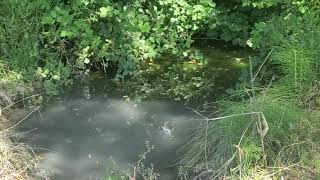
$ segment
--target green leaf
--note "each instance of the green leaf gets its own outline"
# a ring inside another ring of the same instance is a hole
[[[251,49],[253,46],[252,39],[248,39],[250,40],[247,40],[247,44]]]
[[[85,58],[84,61],[85,64],[89,64],[90,62],[91,61],[87,58]]]
[[[46,75],[49,74],[49,70],[47,69],[45,69],[43,73],[44,74]]]
[[[56,75],[54,75],[52,76],[54,80],[60,80],[60,76]]]
[[[183,52],[183,56],[186,57],[188,56],[188,52]]]
[[[50,13],[53,18],[56,18],[57,17],[57,13],[54,9],[53,11],[50,12],[52,13]]]
[[[145,22],[147,23],[142,23],[144,24],[140,25],[140,31],[143,32],[150,32],[150,27],[149,22]]]
[[[43,18],[42,16],[41,24],[48,24],[52,25],[55,21],[55,19],[51,16],[44,16]]]
[[[60,36],[63,37],[70,37],[74,35],[74,33],[70,31],[64,30],[62,32],[61,30]]]
[[[100,17],[104,18],[105,17],[109,17],[107,16],[111,17],[112,16],[112,12],[114,8],[112,6],[108,6],[106,7],[102,7],[98,10],[101,12],[97,13],[101,16]]]

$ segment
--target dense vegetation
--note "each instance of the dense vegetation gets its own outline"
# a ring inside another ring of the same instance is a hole
[[[107,0],[8,0],[0,2],[0,90],[20,98],[32,93],[43,93],[50,96],[60,92],[77,78],[84,79],[93,71],[101,71],[109,78],[129,82],[129,88],[134,91],[131,95],[137,98],[152,98],[160,96],[188,102],[197,100],[206,105],[202,112],[218,111],[213,117],[209,116],[190,142],[185,147],[187,152],[182,161],[180,174],[181,178],[219,178],[224,176],[239,179],[257,179],[286,177],[315,178],[320,170],[319,137],[320,123],[318,119],[320,105],[318,65],[320,54],[320,4],[318,0],[233,0],[229,1],[215,0],[129,0],[125,1]],[[215,93],[210,93],[215,85],[212,74],[205,71],[207,62],[202,53],[194,48],[195,41],[223,41],[236,47],[246,48],[251,54],[247,59],[249,66],[241,84],[214,103],[209,103],[198,97],[208,97]],[[155,73],[149,73],[160,68],[164,62],[166,67]],[[174,62],[166,61],[174,58]]]

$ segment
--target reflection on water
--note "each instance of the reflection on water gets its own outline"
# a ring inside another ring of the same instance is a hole
[[[147,140],[156,148],[149,154],[148,163],[153,163],[159,172],[165,174],[173,170],[172,168],[177,161],[178,156],[176,151],[179,146],[184,143],[186,139],[194,128],[197,122],[193,121],[189,121],[191,116],[184,107],[163,102],[154,102],[143,104],[130,103],[115,99],[89,98],[85,96],[70,95],[55,102],[42,109],[41,113],[37,113],[23,123],[18,131],[27,131],[36,128],[38,129],[24,135],[23,139],[38,151],[41,158],[40,167],[46,169],[51,173],[55,174],[53,179],[101,179],[106,171],[108,162],[111,156],[119,167],[124,168],[128,168],[129,164],[138,160],[138,155],[145,151],[145,144]],[[167,175],[164,179],[170,179]]]

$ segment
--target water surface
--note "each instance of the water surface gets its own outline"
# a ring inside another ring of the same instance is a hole
[[[129,164],[136,162],[139,158],[139,155],[146,151],[146,142],[155,147],[147,157],[146,164],[154,163],[156,171],[160,172],[165,179],[173,179],[174,169],[179,157],[177,150],[188,138],[198,122],[194,121],[190,121],[192,114],[184,106],[172,103],[164,102],[153,102],[143,103],[127,102],[122,99],[98,96],[94,96],[88,97],[88,87],[84,86],[79,86],[69,93],[52,102],[33,115],[21,124],[18,131],[23,132],[36,128],[38,129],[24,135],[23,140],[32,146],[42,159],[39,166],[54,175],[50,178],[58,180],[73,179],[101,179],[105,174],[110,165],[111,159],[118,166],[123,169],[129,168]],[[84,91],[87,93],[79,93]]]

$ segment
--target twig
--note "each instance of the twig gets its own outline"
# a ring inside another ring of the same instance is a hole
[[[260,111],[262,111],[263,106],[265,99],[266,96],[268,91],[272,84],[272,83],[275,79],[275,75],[273,75],[271,79],[268,84],[268,85],[263,94],[263,97],[260,108]]]
[[[250,75],[251,79],[250,80],[251,88],[252,96],[250,96],[250,100],[252,107],[254,107],[255,97],[255,87],[254,82],[255,80],[253,76],[253,71],[252,67],[253,69],[252,63],[251,56],[249,56],[250,68]]]
[[[18,125],[26,119],[32,114],[40,108],[40,106],[39,106],[32,111],[30,113],[17,123],[10,127],[0,131],[0,133],[2,133],[13,128]]]
[[[33,147],[34,150],[44,150],[50,152],[57,153],[57,151],[51,150],[52,149],[42,148],[35,148]]]
[[[196,110],[192,108],[186,108],[192,110],[194,112],[205,119],[209,119],[208,118],[200,113]]]
[[[265,154],[264,138],[266,135],[269,129],[269,127],[266,119],[263,113],[262,114],[263,104],[264,101],[268,90],[271,85],[272,81],[274,80],[274,76],[273,76],[267,87],[267,88],[263,94],[263,98],[259,111],[261,112],[259,116],[252,115],[252,119],[255,120],[256,120],[258,133],[260,134],[260,138],[261,142],[263,157],[265,164],[267,164],[266,153]],[[250,100],[252,111],[256,111],[256,105],[255,90],[255,86],[254,82],[256,79],[262,68],[266,62],[268,60],[274,49],[272,49],[268,54],[264,61],[260,66],[254,76],[253,77],[252,64],[251,58],[249,55],[250,65],[250,73],[251,81],[250,79],[252,96],[250,96]]]
[[[8,137],[12,137],[22,135],[20,134],[25,134],[29,133],[38,129],[39,128],[33,128],[35,129],[31,129],[31,130],[19,133],[8,136]]]
[[[240,116],[242,116],[255,114],[259,114],[262,112],[249,112],[245,113],[237,114],[225,116],[214,118],[212,118],[204,120],[204,121],[214,121],[224,119],[235,117]],[[196,120],[202,120],[204,119],[193,119]]]
[[[260,72],[262,68],[265,64],[267,60],[268,60],[274,49],[272,49],[268,54],[264,61],[260,66],[256,73],[255,74],[255,75],[252,80],[255,81],[256,78]]]
[[[39,96],[40,95],[45,93],[40,93],[38,94],[37,94],[24,98],[13,103],[3,108],[2,111],[7,109],[15,105],[16,104],[25,100],[28,99]]]

